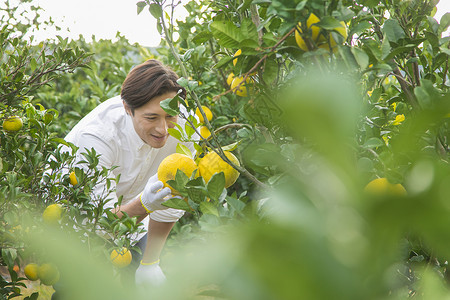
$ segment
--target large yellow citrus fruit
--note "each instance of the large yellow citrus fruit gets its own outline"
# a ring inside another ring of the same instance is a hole
[[[78,183],[76,175],[74,171],[72,171],[69,176],[70,182],[73,185],[77,185]]]
[[[223,172],[225,176],[225,187],[227,188],[235,182],[239,176],[239,172],[226,162],[215,152],[209,152],[200,160],[199,164],[199,168],[200,176],[202,176],[206,183],[210,180],[213,175],[217,173]],[[229,151],[224,151],[227,158],[236,165],[240,166],[238,159]]]
[[[366,185],[364,189],[366,193],[367,193],[374,196],[406,196],[407,192],[403,185],[399,184],[393,184],[388,181],[387,178],[378,178],[373,180]]]
[[[241,49],[238,49],[233,56],[234,57],[235,57],[233,60],[233,65],[235,66],[237,63],[237,56],[241,55],[242,51]]]
[[[18,116],[10,116],[4,120],[2,125],[5,130],[11,132],[15,132],[21,129],[23,125],[23,123],[22,119]]]
[[[199,128],[199,132],[202,138],[207,139],[211,136],[211,132],[210,131],[206,126],[202,126]]]
[[[247,90],[247,84],[251,82],[251,80],[248,76],[245,83],[241,84],[241,82],[243,82],[243,76],[239,76],[234,78],[230,87],[233,92],[237,95],[242,97],[246,97],[248,95]],[[240,83],[241,85],[239,86]]]
[[[307,26],[308,30],[311,30],[311,37],[313,41],[316,41],[318,36],[319,36],[320,30],[319,26],[314,26],[315,23],[319,23],[321,21],[320,20],[315,14],[311,13],[307,20]],[[308,48],[302,36],[301,22],[299,22],[297,28],[295,32],[295,38],[298,46],[304,51],[308,51]]]
[[[231,86],[232,82],[234,78],[234,73],[231,72],[228,76],[227,78],[227,82],[228,86]]]
[[[61,205],[59,204],[52,204],[45,208],[42,216],[44,221],[49,224],[54,224],[58,222],[61,218],[63,209]]]
[[[202,108],[205,114],[208,121],[211,121],[213,116],[211,110],[206,106],[202,106]],[[195,113],[199,119],[200,123],[204,123],[204,119],[201,113],[199,108],[197,106]]]
[[[120,252],[116,250],[116,249],[112,251],[110,255],[110,259],[113,264],[114,265],[120,268],[126,267],[127,266],[131,263],[132,259],[132,255],[130,251],[127,248],[123,247],[120,251]]]
[[[182,171],[186,176],[190,177],[193,173],[198,167],[194,160],[188,156],[183,154],[175,153],[168,156],[163,160],[159,166],[157,171],[158,179],[163,182],[165,187],[169,187],[172,191],[172,195],[178,195],[179,193],[167,184],[167,180],[174,180],[176,175],[177,171],[178,170]]]
[[[328,50],[328,51],[333,50],[334,53],[337,49],[337,42],[331,33],[329,36],[325,36],[325,33],[321,31],[320,27],[313,25],[321,21],[320,19],[312,13],[309,17],[307,21],[307,28],[311,31],[311,35],[309,37],[314,43],[317,47]],[[304,52],[309,50],[304,39],[304,35],[301,28],[301,24],[299,21],[297,28],[295,32],[295,37],[297,44]],[[347,27],[344,21],[341,21],[339,26],[333,29],[335,31],[345,39],[348,37]]]
[[[330,51],[330,49],[334,52],[336,52],[337,48],[337,42],[334,38],[332,34],[330,34],[329,37],[329,43],[328,41],[323,35],[321,36],[320,37],[317,43],[319,48],[322,48],[327,50]],[[341,26],[334,28],[333,30],[340,34],[344,39],[345,40],[348,36],[347,28],[346,23],[342,21],[340,22]]]
[[[41,282],[42,283],[49,286],[54,284],[59,281],[60,275],[59,271],[55,265],[51,263],[45,263],[38,267],[38,276]]]
[[[29,263],[31,264],[27,264],[24,269],[24,273],[27,278],[32,281],[38,280],[39,279],[38,274],[38,264],[34,263]]]

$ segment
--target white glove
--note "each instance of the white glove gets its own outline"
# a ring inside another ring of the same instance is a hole
[[[141,263],[136,272],[135,277],[135,281],[137,285],[152,286],[158,286],[162,284],[166,281],[166,278],[161,269],[159,265],[159,259],[157,262],[146,265]]]
[[[145,186],[144,190],[140,196],[141,203],[148,213],[150,213],[156,210],[161,210],[169,208],[160,204],[165,201],[165,197],[170,196],[171,192],[170,188],[164,186],[162,182],[158,180],[157,174],[156,174],[150,178]]]

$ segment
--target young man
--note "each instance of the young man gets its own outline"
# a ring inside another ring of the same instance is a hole
[[[122,86],[121,95],[105,101],[82,119],[71,131],[67,136],[66,140],[78,146],[77,160],[83,160],[81,153],[87,149],[94,148],[99,155],[99,165],[109,168],[117,166],[112,172],[114,176],[120,175],[120,180],[116,185],[114,199],[107,204],[112,208],[119,196],[123,196],[122,204],[115,212],[119,217],[125,212],[131,217],[138,216],[138,221],[142,221],[147,228],[146,243],[141,263],[136,272],[136,282],[151,285],[157,285],[164,281],[165,277],[159,266],[159,257],[167,237],[176,221],[183,215],[184,211],[168,208],[160,204],[170,195],[170,188],[163,188],[162,182],[158,181],[156,174],[160,162],[167,156],[175,152],[178,140],[168,135],[168,128],[173,128],[175,122],[181,124],[185,121],[175,116],[170,116],[160,106],[161,101],[179,94],[184,98],[186,92],[177,82],[178,76],[169,68],[156,60],[149,60],[133,68],[126,78]],[[94,193],[101,194],[105,188],[104,184],[96,187]],[[192,144],[185,145],[194,153],[194,149]],[[138,239],[144,238],[140,235]]]

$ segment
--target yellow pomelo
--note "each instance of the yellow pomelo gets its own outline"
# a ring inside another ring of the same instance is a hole
[[[241,55],[242,51],[241,49],[238,49],[233,56],[234,57],[235,57],[233,60],[233,65],[235,66],[237,63],[237,56]]]
[[[227,188],[231,186],[236,181],[239,176],[239,172],[226,162],[215,152],[209,152],[200,160],[199,164],[199,168],[200,176],[202,176],[206,183],[210,180],[213,175],[217,173],[223,172],[225,176],[225,187]],[[224,151],[227,158],[236,165],[240,166],[238,159],[232,153],[228,151]]]
[[[320,20],[315,14],[311,13],[307,20],[307,26],[308,30],[311,30],[311,37],[314,42],[316,41],[318,37],[321,29],[313,24],[320,22]],[[297,44],[303,51],[307,51],[309,50],[302,36],[301,22],[299,22],[297,28],[295,32],[295,37]]]
[[[319,40],[318,41],[318,47],[321,48],[328,50],[328,51],[333,50],[333,52],[336,52],[337,48],[337,43],[332,34],[330,34],[329,37],[329,43],[327,40],[324,36],[320,36]],[[346,25],[344,21],[340,21],[341,26],[334,28],[333,30],[340,34],[344,39],[344,40],[347,39],[348,35],[347,29]]]
[[[200,134],[202,138],[207,139],[211,136],[211,133],[209,129],[205,126],[201,126],[199,129]]]
[[[307,28],[311,30],[311,36],[313,40],[316,40],[320,32],[320,27],[313,25],[320,22],[320,19],[313,13],[311,13],[307,20]]]
[[[55,265],[50,263],[45,263],[38,267],[38,276],[41,282],[42,283],[49,286],[54,284],[59,281],[60,275],[59,271]]]
[[[77,185],[78,183],[76,175],[74,171],[72,171],[69,176],[70,182],[73,185]]]
[[[208,121],[211,121],[213,116],[211,111],[207,106],[203,106],[202,104],[202,108],[205,114]],[[199,108],[197,106],[195,113],[199,119],[200,123],[204,123],[204,119],[201,113]]]
[[[24,269],[24,273],[27,278],[32,281],[35,281],[39,279],[38,274],[38,268],[39,266],[35,263],[29,263],[31,264],[27,264]]]
[[[248,95],[247,90],[247,84],[251,82],[251,80],[248,76],[245,83],[241,84],[241,82],[243,82],[243,76],[239,76],[234,78],[230,87],[233,92],[237,95],[242,97],[246,97]],[[239,86],[240,83],[241,85]]]
[[[49,224],[54,224],[58,222],[61,218],[63,209],[61,205],[59,204],[52,204],[45,208],[42,216],[44,221]]]
[[[113,264],[114,265],[120,268],[126,267],[127,266],[131,263],[132,259],[132,255],[130,251],[127,248],[123,247],[120,251],[116,250],[116,249],[112,251],[110,255],[110,259]]]
[[[15,132],[21,129],[23,125],[23,123],[22,119],[18,116],[10,116],[4,120],[2,125],[4,130],[11,132]]]
[[[230,73],[227,78],[227,82],[228,86],[231,86],[231,84],[234,78],[234,73]]]
[[[407,192],[405,188],[400,184],[393,184],[388,181],[387,178],[377,178],[368,183],[364,188],[365,192],[371,195],[379,197],[380,196],[406,196]]]
[[[186,155],[177,153],[173,153],[164,159],[159,166],[157,171],[158,179],[163,182],[165,187],[169,187],[172,191],[172,195],[178,195],[179,193],[167,184],[167,180],[174,180],[176,175],[177,171],[178,170],[182,171],[186,176],[190,177],[193,173],[198,167],[193,159]]]

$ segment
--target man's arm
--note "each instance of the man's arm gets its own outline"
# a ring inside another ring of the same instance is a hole
[[[122,205],[114,209],[113,211],[120,219],[123,215],[123,211],[124,212],[130,217],[137,217],[137,221],[138,223],[142,221],[148,214],[144,207],[142,205],[138,197],[135,200],[131,201],[124,205]]]
[[[159,258],[168,236],[175,223],[176,222],[162,222],[156,221],[150,218],[148,230],[147,241],[146,247],[143,254],[142,263],[151,263],[159,260]]]

